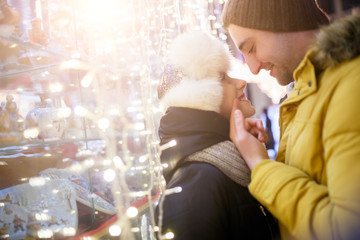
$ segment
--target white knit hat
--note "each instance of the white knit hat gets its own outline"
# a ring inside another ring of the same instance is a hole
[[[196,31],[179,35],[171,45],[168,63],[164,70],[158,89],[158,95],[161,107],[164,113],[168,107],[172,106],[193,108],[202,110],[213,111],[220,113],[220,107],[222,103],[223,93],[221,82],[224,73],[228,71],[230,67],[230,61],[231,55],[228,50],[227,45],[219,40],[201,31]]]

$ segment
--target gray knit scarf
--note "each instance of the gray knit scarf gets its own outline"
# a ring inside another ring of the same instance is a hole
[[[245,187],[249,185],[251,178],[251,172],[246,163],[243,159],[240,154],[237,150],[232,142],[227,140],[216,144],[202,150],[194,153],[185,158],[184,161],[191,162],[203,162],[208,163],[216,167],[220,170],[227,176],[235,182]]]

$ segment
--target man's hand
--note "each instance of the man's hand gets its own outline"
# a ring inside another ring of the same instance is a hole
[[[244,125],[246,130],[261,142],[264,143],[266,143],[268,139],[268,137],[264,128],[263,125],[262,121],[260,119],[250,118],[246,118],[245,121]],[[235,99],[233,103],[232,111],[232,115],[233,114],[235,110],[239,109],[239,100]]]
[[[264,143],[266,143],[268,139],[268,137],[264,128],[263,125],[262,121],[260,119],[250,118],[246,118],[245,121],[244,125],[246,130],[261,142]],[[240,109],[239,111],[241,112]]]
[[[241,111],[237,107],[238,102],[235,99],[233,106],[230,122],[230,137],[233,142],[251,170],[261,161],[269,158],[265,147],[263,143],[267,141],[267,136],[263,126],[261,120],[257,119],[245,119]]]

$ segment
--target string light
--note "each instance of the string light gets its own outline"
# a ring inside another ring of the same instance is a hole
[[[226,42],[227,36],[221,27],[220,16],[224,0],[190,0],[184,1],[172,0],[126,1],[110,0],[106,1],[90,0],[77,0],[67,6],[65,1],[57,1],[51,9],[61,9],[63,13],[57,23],[57,28],[53,29],[52,38],[57,39],[63,50],[68,50],[70,58],[60,63],[56,68],[43,70],[32,77],[41,79],[41,84],[48,83],[48,90],[55,96],[67,96],[68,88],[77,90],[78,96],[67,106],[57,99],[49,98],[46,105],[56,105],[57,109],[56,114],[59,119],[65,119],[68,125],[72,121],[76,122],[73,132],[67,132],[66,137],[71,140],[75,138],[77,142],[85,142],[84,146],[80,146],[76,156],[83,160],[79,163],[73,163],[68,170],[74,174],[94,173],[103,175],[105,182],[111,186],[111,190],[118,213],[119,222],[109,227],[109,235],[114,236],[130,236],[140,231],[139,227],[131,228],[130,219],[142,214],[136,207],[129,207],[131,203],[140,197],[148,197],[150,207],[155,205],[151,197],[152,192],[161,192],[164,198],[170,194],[181,194],[181,187],[165,190],[165,182],[161,174],[161,170],[168,167],[166,163],[161,165],[159,157],[161,152],[176,145],[175,139],[160,147],[157,138],[157,122],[161,112],[157,101],[156,86],[171,43],[176,36],[185,31],[198,30],[206,31]],[[265,86],[267,80],[260,81],[241,70],[241,78],[246,77],[249,82],[261,83],[261,89],[271,89],[267,94],[273,94],[279,90]],[[24,139],[37,139],[41,131],[37,128],[26,128],[23,133]],[[29,181],[30,186],[43,186],[48,179],[38,177],[23,178],[23,182]],[[126,180],[127,174],[138,179],[145,179],[138,189],[131,188]],[[161,232],[161,226],[155,226],[153,209],[148,211],[152,231]],[[66,236],[74,236],[77,230],[73,228],[64,228],[62,232]],[[52,230],[43,230],[37,234],[48,238],[53,236]],[[75,81],[59,77],[65,72],[71,74]],[[170,231],[160,238],[171,239],[175,237]],[[49,130],[55,127],[55,123],[50,123],[44,129]],[[45,220],[46,214],[39,212],[37,217]],[[38,56],[36,61],[44,61],[44,56]],[[107,143],[102,145],[95,139],[100,139]],[[24,88],[18,88],[19,95],[24,92]],[[52,193],[57,194],[62,190],[54,189]],[[49,152],[42,156],[52,157]],[[127,209],[126,214],[122,214],[122,209]],[[89,235],[82,239],[92,239]],[[279,96],[271,95],[274,100]]]
[[[24,138],[28,139],[31,138],[37,138],[39,135],[39,129],[36,127],[32,128],[29,128],[24,130],[23,134]]]
[[[163,151],[169,148],[173,147],[177,144],[176,141],[177,140],[173,140],[169,141],[169,142],[165,144],[160,147],[160,151]]]
[[[36,187],[37,186],[41,186],[45,185],[45,179],[42,177],[33,177],[29,179],[29,182],[30,186]]]
[[[131,218],[133,218],[137,216],[138,214],[138,209],[135,207],[129,207],[126,211],[127,216]]]
[[[109,228],[109,232],[111,236],[120,236],[121,232],[121,227],[117,225],[113,225]]]
[[[173,239],[175,236],[173,232],[167,232],[165,235],[165,239]]]
[[[63,231],[63,235],[66,236],[74,236],[76,233],[76,229],[72,227],[67,227],[69,228],[64,228]]]
[[[44,229],[46,230],[41,229],[36,233],[38,233],[38,237],[41,239],[42,238],[51,238],[53,235],[53,231],[49,229]]]
[[[116,175],[115,171],[112,169],[107,169],[104,173],[104,178],[107,182],[111,182],[115,179]]]

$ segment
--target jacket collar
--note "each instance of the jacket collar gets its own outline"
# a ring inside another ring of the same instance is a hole
[[[336,21],[332,24],[320,30],[320,31],[317,35],[317,40],[314,46],[310,50],[294,72],[294,79],[296,83],[294,89],[288,94],[288,98],[284,101],[283,105],[289,105],[300,101],[306,97],[317,91],[318,86],[317,77],[317,72],[321,72],[325,69],[335,67],[343,62],[353,59],[360,54],[360,12],[359,12]]]
[[[193,153],[218,143],[229,139],[229,121],[221,115],[212,111],[206,111],[188,108],[178,107],[170,107],[160,121],[159,131],[160,145],[164,145],[172,140],[176,140],[177,144],[175,146],[162,151],[161,156],[161,162],[169,166],[162,171],[166,180],[170,179],[172,174],[181,164],[183,159]]]
[[[282,106],[296,103],[317,91],[318,86],[316,74],[316,69],[311,60],[315,53],[313,48],[307,54],[298,67],[295,71],[294,74],[295,83],[294,87],[290,93],[288,94],[288,98],[283,102]]]
[[[317,40],[315,46],[315,53],[313,57],[313,62],[316,67],[320,69],[330,68],[334,67],[343,62],[356,58],[360,53],[360,11],[353,14],[346,17],[342,19],[336,21],[330,25],[321,29],[321,30],[317,35]]]

